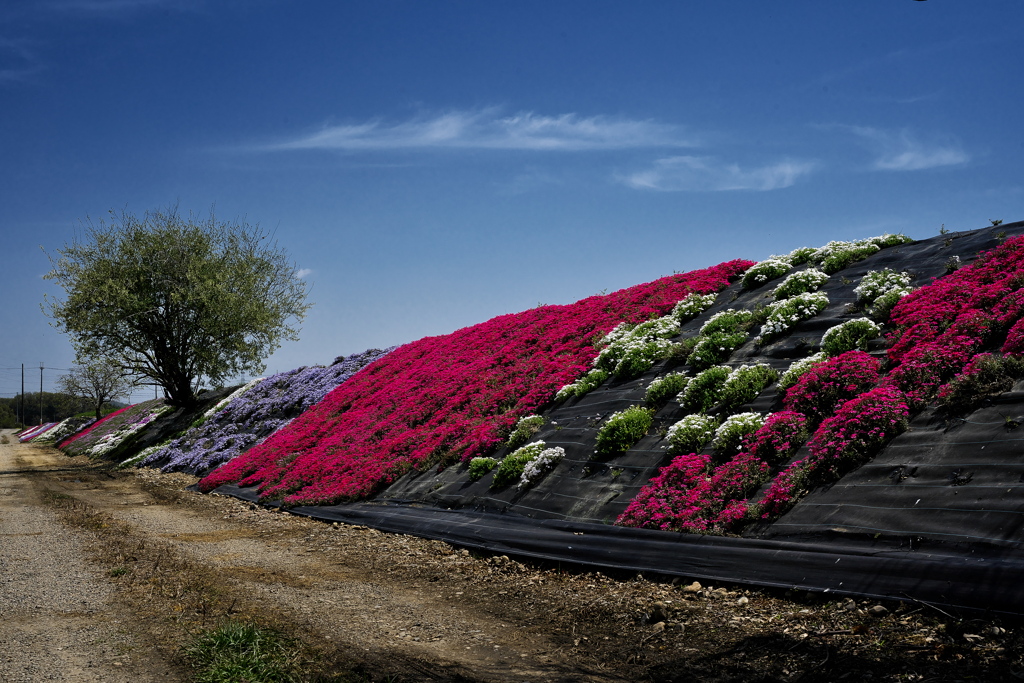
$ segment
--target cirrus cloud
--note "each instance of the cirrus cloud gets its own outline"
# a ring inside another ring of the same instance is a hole
[[[682,138],[677,127],[649,121],[603,116],[585,117],[572,113],[551,116],[525,112],[502,117],[495,107],[480,110],[453,111],[431,116],[421,116],[404,122],[388,123],[378,120],[360,123],[328,126],[316,132],[291,140],[263,147],[272,150],[351,150],[475,149],[551,151],[611,150],[665,146],[690,146],[693,142]]]
[[[714,157],[676,156],[656,160],[651,168],[618,178],[629,187],[665,191],[684,191],[697,192],[745,190],[750,191],[767,191],[790,187],[802,176],[809,174],[817,165],[813,162],[786,159],[773,164],[745,168],[733,163],[724,162]]]
[[[969,161],[970,157],[961,147],[959,143],[953,140],[933,141],[922,141],[913,133],[906,129],[896,132],[861,126],[850,126],[849,130],[866,141],[868,145],[876,151],[877,156],[871,167],[876,170],[895,171],[911,171],[963,164]]]

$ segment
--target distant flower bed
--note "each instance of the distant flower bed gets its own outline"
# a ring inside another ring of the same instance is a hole
[[[351,355],[330,366],[303,367],[266,378],[211,410],[202,422],[162,448],[151,453],[141,462],[142,466],[161,464],[164,471],[206,472],[247,450],[306,410],[365,366],[382,357],[391,350],[371,350]]]
[[[133,406],[126,406],[102,417],[83,429],[79,431],[57,444],[58,448],[67,452],[71,455],[78,455],[77,448],[73,450],[72,444],[87,437],[90,433],[99,428],[106,422],[114,419],[123,412],[127,410]]]
[[[61,422],[31,438],[32,442],[37,443],[47,443],[54,444],[64,440],[95,421],[95,418],[86,418],[74,416],[68,418]]]
[[[220,468],[199,483],[204,491],[222,484],[260,485],[261,496],[284,499],[288,503],[325,503],[368,496],[410,469],[485,456],[499,446],[521,417],[527,416],[552,400],[558,388],[585,374],[597,353],[595,343],[622,321],[634,325],[668,314],[678,302],[693,293],[705,295],[720,291],[752,264],[739,259],[700,271],[678,274],[609,294],[596,296],[569,305],[541,307],[504,316],[439,337],[427,338],[402,346],[357,374],[273,436]]]
[[[130,406],[111,414],[107,419],[99,421],[89,429],[61,444],[61,448],[70,455],[87,455],[91,457],[101,457],[111,452],[128,439],[133,437],[146,425],[161,415],[174,409],[165,404],[163,399],[155,399]]]
[[[19,440],[22,442],[27,442],[41,436],[58,425],[56,422],[50,422],[28,428],[19,434]]]

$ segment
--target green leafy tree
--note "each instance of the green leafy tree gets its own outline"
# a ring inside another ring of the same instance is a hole
[[[86,364],[74,367],[69,372],[58,379],[58,387],[64,393],[87,399],[93,408],[97,419],[101,418],[103,405],[114,399],[127,396],[136,385],[135,379],[130,375],[116,362],[106,358],[101,358]]]
[[[194,405],[196,391],[204,380],[216,384],[243,373],[257,375],[264,369],[263,360],[287,340],[297,340],[298,325],[311,304],[306,303],[306,284],[296,274],[295,266],[262,229],[243,223],[218,222],[212,213],[208,218],[182,217],[174,207],[165,211],[147,212],[141,219],[128,212],[111,213],[111,222],[86,223],[83,233],[50,257],[52,270],[45,276],[65,289],[65,298],[47,297],[42,306],[56,328],[71,336],[79,363],[98,357],[111,358],[126,374],[149,379],[162,386],[172,406]]]

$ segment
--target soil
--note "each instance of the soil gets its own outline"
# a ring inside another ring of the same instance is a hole
[[[0,680],[139,681],[188,681],[192,675],[181,649],[190,636],[225,619],[257,620],[286,632],[304,643],[308,674],[321,680],[458,681],[904,681],[1015,680],[1024,678],[1020,624],[946,612],[922,603],[878,603],[810,594],[786,594],[739,586],[708,586],[654,576],[608,575],[584,568],[478,554],[437,541],[383,533],[364,527],[326,524],[224,497],[186,492],[194,477],[147,470],[118,471],[83,457],[70,458],[49,447],[21,443],[6,430],[0,443]]]

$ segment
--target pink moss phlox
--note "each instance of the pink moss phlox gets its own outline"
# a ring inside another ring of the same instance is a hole
[[[736,527],[745,517],[747,509],[746,497],[767,479],[770,467],[754,455],[741,453],[733,459],[712,469],[710,456],[693,454],[676,457],[655,476],[638,494],[616,521],[617,525],[699,533],[729,531]]]
[[[57,448],[64,448],[88,434],[109,420],[119,415],[123,412],[133,407],[133,404],[112,412],[87,426],[86,428],[70,436],[57,445]]]
[[[833,417],[826,419],[818,428],[807,444],[811,455],[791,464],[776,476],[758,503],[761,519],[768,520],[777,518],[793,506],[804,491],[811,486],[833,481],[847,471],[871,458],[888,441],[906,429],[909,415],[908,401],[902,391],[890,386],[879,386],[845,402]]]
[[[976,261],[913,292],[899,301],[893,309],[890,320],[896,329],[887,336],[893,344],[888,353],[889,361],[897,363],[920,344],[938,340],[942,335],[974,337],[982,345],[994,334],[1012,327],[1024,313],[1024,295],[1020,291],[1024,284],[1024,235],[1008,240],[996,249],[980,255]]]
[[[808,420],[806,416],[796,411],[784,410],[770,415],[762,427],[746,438],[744,450],[770,464],[783,461],[791,456],[808,438]]]
[[[970,360],[956,376],[955,379],[961,382],[977,376],[983,372],[983,366],[995,356],[991,353],[980,353],[973,356]],[[953,384],[947,383],[940,387],[936,395],[940,401],[948,399],[956,392],[955,381]]]
[[[819,477],[826,473],[835,477],[873,456],[882,445],[906,429],[909,416],[909,408],[906,395],[894,386],[879,386],[844,403],[833,417],[827,419],[820,425],[807,444],[811,454],[806,460]]]
[[[944,334],[934,341],[921,343],[903,356],[901,365],[891,371],[882,383],[883,386],[892,386],[904,392],[913,409],[923,408],[926,403],[933,398],[941,385],[960,372],[971,359],[978,345],[977,338],[962,336],[948,336]]]
[[[879,378],[880,362],[867,353],[853,349],[814,367],[806,373],[788,390],[784,399],[784,405],[787,410],[802,413],[815,422],[820,421],[834,412],[838,404],[855,396],[876,383]]]
[[[1017,356],[1024,355],[1024,317],[1015,323],[1009,330],[1001,350],[1003,354]]]
[[[596,351],[591,342],[623,320],[635,323],[666,313],[687,294],[719,292],[752,264],[748,261],[736,260],[703,270],[674,275],[606,295],[590,297],[571,305],[538,307],[521,313],[506,315],[442,336],[425,338],[403,346],[361,370],[316,405],[262,443],[218,469],[199,483],[203,491],[228,483],[259,487],[262,496],[297,504],[329,503],[369,496],[410,469],[485,455],[497,448],[520,417],[533,413],[551,400],[558,388],[585,374]]]
[[[805,459],[792,463],[775,477],[758,504],[762,519],[767,520],[776,518],[789,509],[797,500],[805,487],[808,473],[811,468],[810,464]]]

